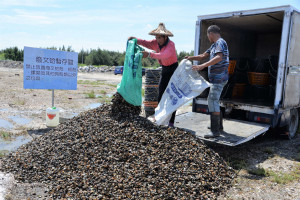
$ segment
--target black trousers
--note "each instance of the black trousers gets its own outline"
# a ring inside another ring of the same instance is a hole
[[[178,62],[175,63],[169,66],[162,66],[162,70],[160,79],[159,84],[158,102],[160,102],[161,99],[164,92],[168,85],[169,81],[171,78],[174,72],[177,68],[178,66]],[[171,118],[169,122],[174,124],[176,112],[175,110],[172,114]]]

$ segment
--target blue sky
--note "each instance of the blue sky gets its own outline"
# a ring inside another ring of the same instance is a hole
[[[195,22],[198,15],[212,14],[233,11],[252,9],[285,5],[291,5],[300,10],[300,0],[211,0],[209,1],[197,0],[100,0],[0,0],[0,49],[15,46],[22,48],[25,46],[35,47],[70,46],[77,52],[83,49],[99,48],[108,50],[125,51],[126,41],[129,36],[134,36],[145,39],[151,39],[154,37],[147,34],[157,27],[160,22],[164,22],[167,29],[171,31],[174,35],[172,39],[175,43],[177,51],[192,51],[194,46]]]

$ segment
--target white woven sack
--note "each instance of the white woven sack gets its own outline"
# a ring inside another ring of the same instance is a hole
[[[190,100],[196,97],[202,93],[206,88],[210,87],[211,84],[204,79],[197,71],[192,70],[192,64],[188,59],[182,60],[172,76],[164,93],[160,102],[155,110],[154,116],[156,124],[161,125],[168,125],[170,119],[173,112]]]

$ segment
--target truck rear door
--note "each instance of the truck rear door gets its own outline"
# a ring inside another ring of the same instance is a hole
[[[294,11],[292,15],[290,32],[288,50],[288,54],[286,67],[287,67],[286,75],[286,79],[284,87],[284,91],[283,106],[284,108],[297,107],[300,105],[300,58],[299,54],[300,50],[300,15],[298,12]]]
[[[210,126],[210,117],[209,115],[193,112],[188,112],[176,116],[175,127],[182,128],[189,132],[190,132],[200,139],[221,144],[231,146],[235,146],[246,142],[264,133],[268,130],[270,126],[265,124],[261,124],[249,122],[230,119],[224,119],[223,124],[224,130],[220,137],[209,139],[204,138],[204,135],[211,131],[206,127]]]

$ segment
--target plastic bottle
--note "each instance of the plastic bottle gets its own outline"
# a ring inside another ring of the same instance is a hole
[[[59,109],[55,107],[51,107],[53,108],[47,108],[46,111],[46,126],[49,127],[56,127],[59,123]]]

